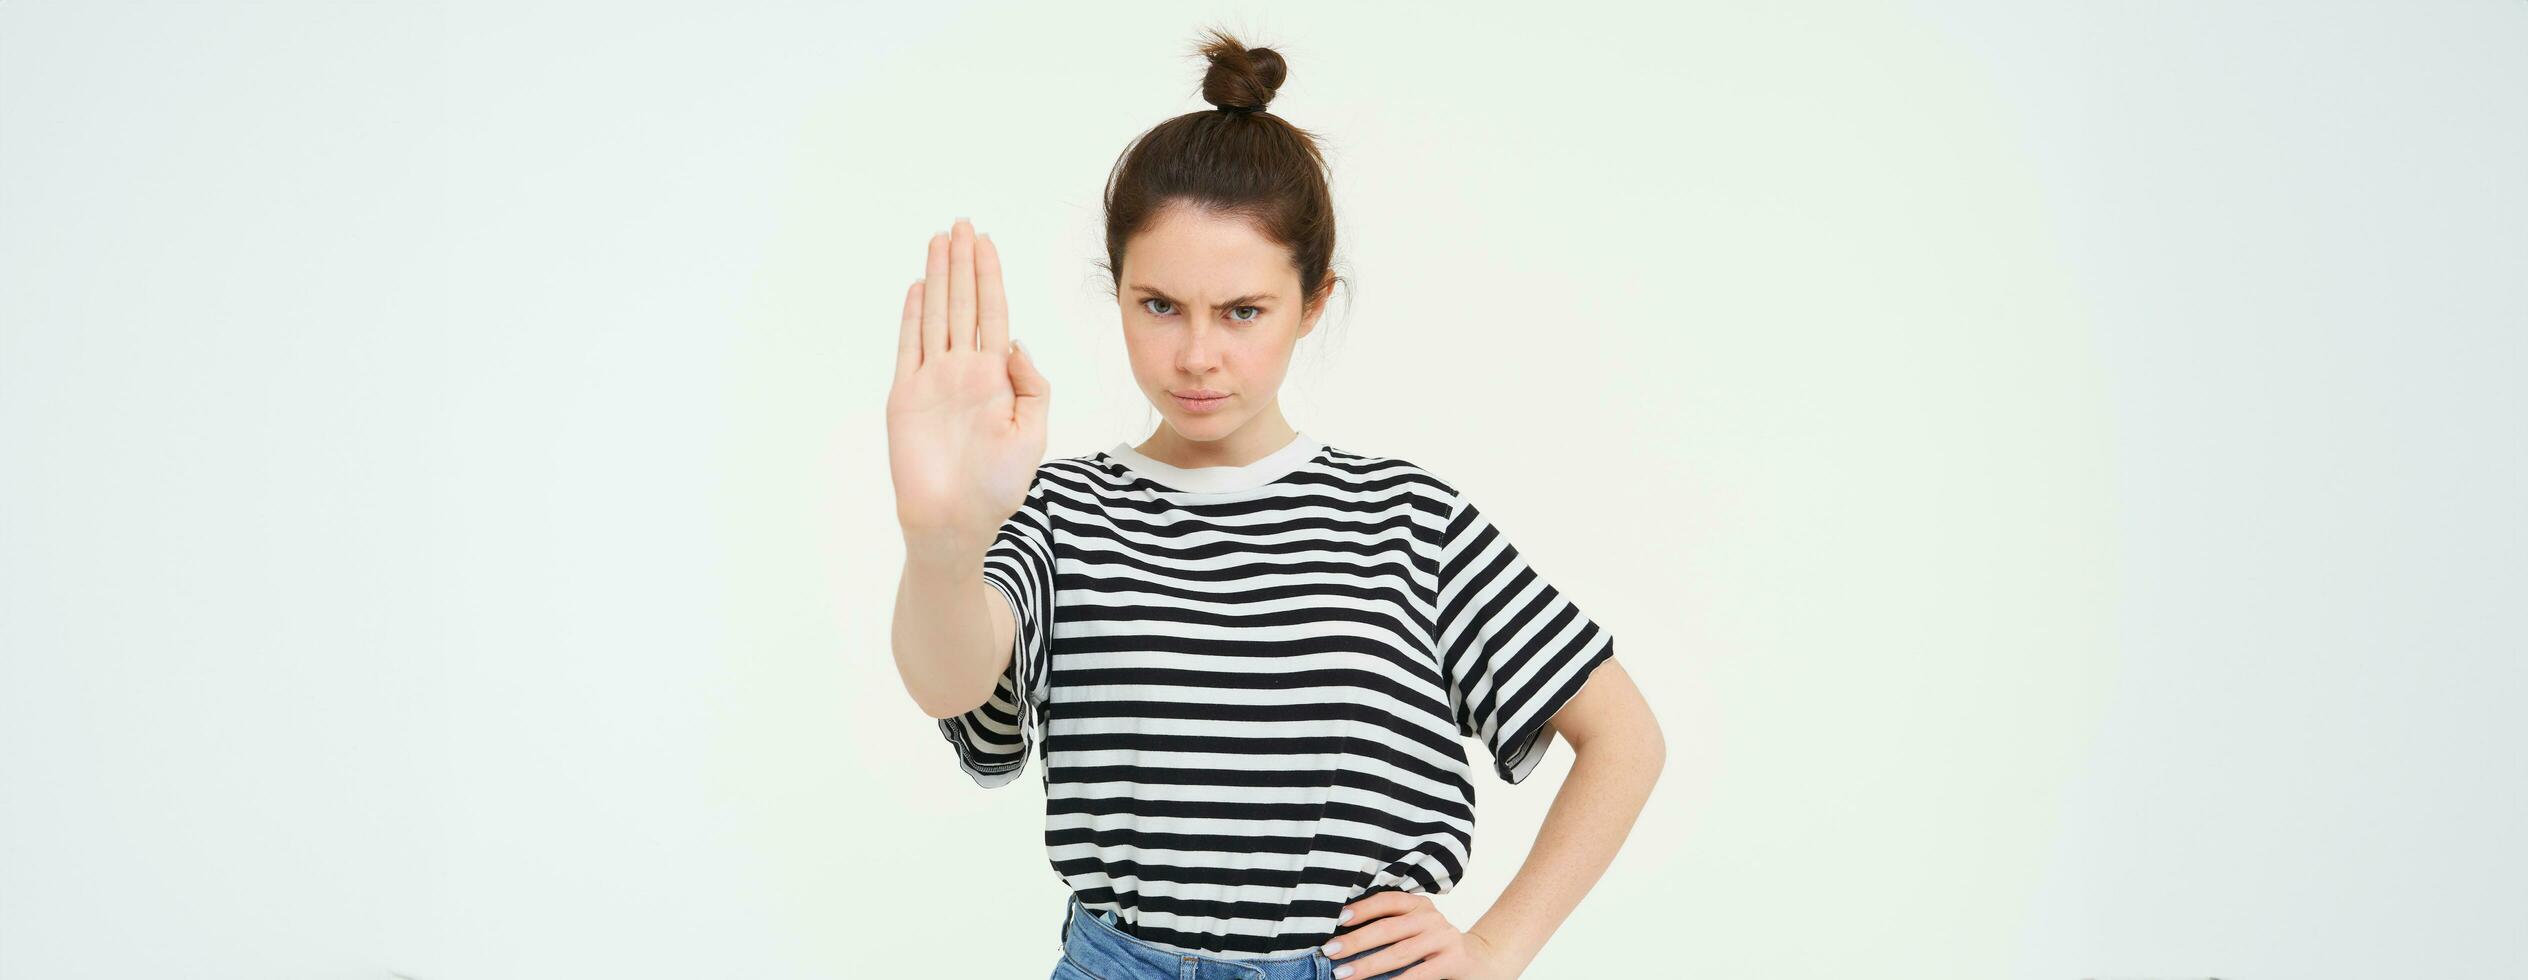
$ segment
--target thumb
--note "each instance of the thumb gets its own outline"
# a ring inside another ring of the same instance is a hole
[[[1038,423],[1045,419],[1051,392],[1049,380],[1037,370],[1028,351],[1013,339],[1012,352],[1008,360],[1008,374],[1016,401],[1016,409],[1021,419]]]

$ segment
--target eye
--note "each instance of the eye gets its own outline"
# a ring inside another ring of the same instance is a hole
[[[1150,304],[1157,303],[1171,303],[1167,300],[1159,297],[1150,297],[1144,299],[1142,302],[1143,307],[1153,314],[1162,316],[1167,315],[1167,311],[1150,309]]]
[[[1262,311],[1259,306],[1239,306],[1232,311],[1233,318],[1239,322],[1252,322],[1260,317]],[[1240,317],[1234,315],[1238,310],[1253,311],[1253,315]]]

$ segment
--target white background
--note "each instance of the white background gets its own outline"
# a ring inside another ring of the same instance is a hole
[[[2523,551],[2528,551],[2528,2],[1794,3],[1608,6],[1084,5],[122,4],[8,1],[0,12],[0,977],[1040,977],[1052,969],[1063,892],[1043,857],[1037,779],[981,791],[900,686],[886,644],[898,558],[881,423],[899,300],[930,233],[969,215],[1006,250],[1016,327],[1057,387],[1051,455],[1086,454],[1151,431],[1096,277],[1102,180],[1129,138],[1198,101],[1194,31],[1216,23],[1283,50],[1292,70],[1274,111],[1326,137],[1338,196],[1343,292],[1282,393],[1292,422],[1342,449],[1410,458],[1456,481],[1612,633],[1672,740],[1668,771],[1622,854],[1527,975],[1737,978],[2496,977],[2528,974]],[[1523,786],[1485,779],[1471,878],[1441,906],[1469,925],[1515,869],[1570,759],[1563,747]]]

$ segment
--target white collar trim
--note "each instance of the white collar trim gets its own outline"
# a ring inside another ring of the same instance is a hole
[[[1141,475],[1174,490],[1203,493],[1227,492],[1251,489],[1268,484],[1295,471],[1315,457],[1324,444],[1302,431],[1297,431],[1293,439],[1283,447],[1248,464],[1193,467],[1180,467],[1160,462],[1137,451],[1127,442],[1119,442],[1108,454]]]

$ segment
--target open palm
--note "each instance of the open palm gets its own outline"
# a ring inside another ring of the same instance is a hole
[[[906,290],[896,366],[887,407],[890,464],[900,524],[910,546],[964,549],[980,555],[1002,524],[1023,505],[1027,489],[1045,448],[1050,386],[1024,351],[1012,350],[998,250],[988,237],[977,238],[969,222],[960,218],[950,231],[934,235],[928,246],[927,275]]]

